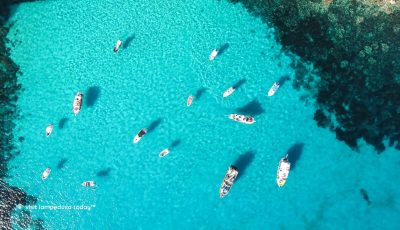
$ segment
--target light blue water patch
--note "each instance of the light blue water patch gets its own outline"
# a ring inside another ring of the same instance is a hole
[[[32,216],[43,219],[47,229],[259,229],[379,229],[394,229],[400,227],[396,220],[399,216],[399,178],[394,176],[400,174],[398,154],[393,149],[377,156],[370,148],[363,145],[361,154],[355,153],[326,130],[317,128],[313,118],[314,107],[299,100],[301,94],[291,87],[291,81],[287,81],[272,98],[266,96],[268,89],[283,76],[294,77],[290,58],[284,54],[274,35],[274,29],[266,27],[261,21],[251,16],[240,6],[218,1],[131,1],[46,1],[20,5],[11,19],[14,23],[9,39],[23,42],[12,49],[12,57],[20,66],[23,73],[19,80],[23,87],[18,103],[22,119],[17,121],[16,137],[22,136],[26,140],[17,144],[22,154],[12,161],[9,182],[38,198],[36,209],[31,208]],[[239,177],[228,196],[221,200],[219,196],[219,188],[225,173],[232,163],[239,168]],[[292,168],[286,185],[279,189],[275,179],[278,162],[288,152],[292,153]],[[239,124],[228,119],[227,115],[239,111],[256,117],[255,125]],[[72,111],[72,102],[76,91],[83,91],[84,101],[81,113],[74,118]],[[131,142],[136,133],[144,127],[151,129],[136,146]],[[222,98],[223,91],[238,82],[244,82],[229,98]],[[207,58],[213,49],[222,46],[227,48],[211,63]],[[98,185],[95,189],[82,187],[81,182],[94,179]],[[53,168],[49,178],[43,182],[40,177],[47,166]],[[123,47],[116,55],[112,50],[117,39],[123,40]],[[56,127],[49,138],[45,138],[45,128],[50,122]],[[169,155],[163,158],[158,157],[159,152],[174,144]],[[371,204],[367,204],[360,193],[361,187],[367,191]],[[188,95],[195,96],[191,107],[185,106]]]

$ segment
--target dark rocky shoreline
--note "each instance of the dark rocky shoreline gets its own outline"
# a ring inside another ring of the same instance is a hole
[[[19,188],[8,185],[4,180],[8,175],[7,162],[19,153],[13,144],[15,140],[13,133],[15,126],[14,122],[18,117],[18,113],[17,104],[18,96],[21,86],[18,82],[19,68],[17,64],[9,57],[10,53],[5,44],[9,42],[6,37],[9,31],[7,23],[11,10],[11,5],[15,3],[28,2],[25,0],[2,0],[0,3],[0,78],[0,128],[1,135],[0,142],[0,225],[1,229],[12,229],[12,224],[11,214],[18,205],[32,205],[36,203],[36,198],[27,194]],[[43,229],[41,219],[35,220],[30,217],[29,211],[23,209],[19,209],[15,212],[18,217],[14,221],[22,228],[26,228]],[[23,137],[19,137],[18,140],[23,141]]]
[[[227,0],[233,3],[241,3],[254,15],[261,18],[264,22],[277,27],[277,34],[286,51],[300,56],[302,62],[292,63],[296,71],[293,87],[306,89],[315,100],[317,109],[313,118],[320,127],[327,128],[336,133],[337,139],[343,141],[354,150],[358,150],[358,142],[362,139],[376,149],[378,153],[383,152],[388,145],[400,150],[400,93],[400,63],[395,61],[400,53],[400,12],[398,3],[381,1],[313,0],[279,0],[275,1],[267,0],[256,1],[250,0]],[[320,78],[314,77],[304,66],[311,62],[316,68]]]

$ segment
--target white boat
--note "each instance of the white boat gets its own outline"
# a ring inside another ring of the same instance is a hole
[[[229,192],[233,184],[236,179],[238,174],[238,170],[234,166],[230,166],[225,176],[220,188],[220,198],[222,198],[226,196]]]
[[[139,142],[143,136],[147,133],[147,129],[145,128],[144,128],[140,130],[134,138],[133,143],[135,143],[135,144]]]
[[[277,178],[276,178],[278,186],[281,187],[285,184],[289,174],[290,170],[290,163],[288,160],[288,155],[285,156],[285,157],[280,160],[278,167],[277,174]]]
[[[242,115],[236,114],[230,114],[229,117],[230,119],[241,123],[248,124],[252,124],[256,122],[254,118],[249,116]]]
[[[81,92],[77,92],[77,93],[74,98],[73,105],[73,110],[75,117],[80,111],[82,106],[83,94]]]
[[[223,94],[223,97],[227,97],[231,95],[236,89],[233,87],[228,88]]]
[[[53,130],[54,126],[51,124],[49,124],[46,128],[45,132],[46,130],[46,137],[49,137],[51,134]]]
[[[211,53],[209,57],[210,62],[211,61],[214,60],[216,56],[217,56],[219,51],[217,50],[219,49],[214,49]]]
[[[169,148],[168,148],[164,149],[164,150],[160,152],[159,157],[163,157],[167,155],[167,153],[168,155],[170,151]]]
[[[193,96],[190,95],[187,100],[187,105],[188,107],[192,104],[193,100]]]
[[[51,168],[46,168],[46,169],[42,174],[42,180],[43,180],[47,179],[51,171]]]
[[[94,187],[95,186],[95,182],[93,181],[86,181],[82,183],[82,186],[87,187]]]
[[[122,44],[122,41],[121,40],[117,40],[117,42],[113,50],[115,53],[118,52],[118,51]]]
[[[268,96],[273,96],[280,86],[279,82],[275,82],[268,92]]]

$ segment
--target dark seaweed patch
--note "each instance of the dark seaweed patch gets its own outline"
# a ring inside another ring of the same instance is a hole
[[[383,7],[383,3],[368,4],[362,1],[344,1],[282,0],[274,1],[228,0],[233,3],[241,2],[253,15],[261,17],[264,22],[277,28],[277,36],[283,45],[286,52],[300,56],[300,61],[294,61],[293,66],[296,70],[293,86],[297,89],[304,88],[315,98],[317,109],[314,118],[320,127],[327,128],[336,133],[337,138],[356,150],[358,149],[358,141],[362,139],[374,146],[378,153],[382,152],[385,148],[383,141],[387,138],[394,147],[400,150],[400,84],[400,63],[396,61],[400,53],[400,11],[395,7]],[[311,62],[315,68],[312,72],[306,67]]]
[[[9,27],[5,26],[6,23],[11,14],[10,7],[12,3],[17,3],[24,2],[24,0],[2,0],[0,3],[0,131],[1,135],[0,140],[0,221],[0,227],[7,230],[11,229],[11,212],[19,205],[36,204],[36,198],[28,195],[25,192],[18,188],[10,186],[2,180],[7,176],[8,169],[7,165],[7,161],[19,154],[13,143],[14,137],[13,132],[15,125],[14,121],[19,118],[17,106],[18,95],[21,89],[21,85],[18,82],[17,76],[23,74],[19,71],[19,67],[13,62],[9,56],[10,49],[5,44],[10,42],[6,37],[9,31]],[[21,219],[20,226],[30,226],[26,224],[32,221],[29,211],[24,210],[20,216],[21,218],[18,217],[17,222]],[[18,140],[23,143],[24,137],[19,137]]]

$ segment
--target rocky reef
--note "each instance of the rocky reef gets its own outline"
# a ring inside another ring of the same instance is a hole
[[[318,126],[327,128],[336,133],[337,139],[343,141],[353,149],[358,150],[359,140],[363,140],[374,147],[378,153],[383,152],[388,145],[400,150],[400,63],[395,61],[400,53],[400,4],[393,0],[381,1],[363,0],[262,0],[258,1],[248,0],[227,0],[233,3],[242,3],[254,16],[261,17],[264,22],[277,28],[277,34],[286,51],[300,57],[300,61],[294,61],[293,66],[296,70],[296,75],[292,85],[298,89],[305,89],[316,103],[316,110],[314,118]],[[307,65],[314,65],[314,70],[310,71]]]
[[[1,132],[0,141],[0,223],[1,229],[11,229],[13,221],[22,228],[29,228],[33,226],[37,228],[41,226],[40,220],[32,220],[28,211],[21,209],[15,214],[22,213],[25,215],[16,215],[17,219],[12,221],[11,214],[18,205],[32,205],[36,203],[36,198],[27,194],[20,189],[9,185],[3,180],[7,175],[7,162],[19,153],[13,144],[16,140],[12,133],[15,126],[14,122],[18,117],[17,101],[19,92],[22,86],[18,83],[19,67],[13,62],[9,56],[9,50],[6,45],[9,42],[6,37],[9,31],[9,27],[7,27],[7,21],[10,15],[11,9],[11,4],[25,1],[11,0],[2,0],[0,3],[0,134]],[[19,137],[17,141],[24,141],[23,137]]]

